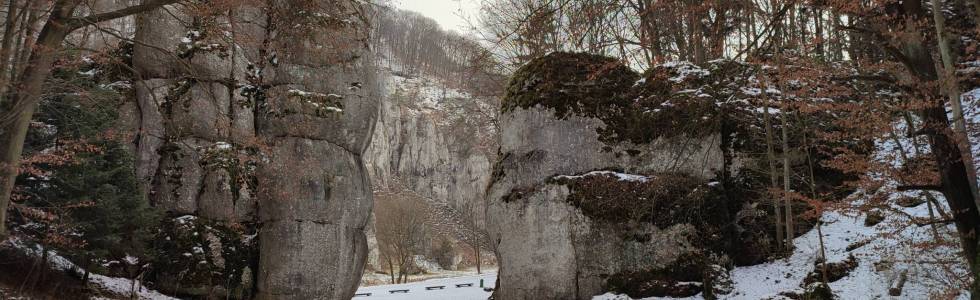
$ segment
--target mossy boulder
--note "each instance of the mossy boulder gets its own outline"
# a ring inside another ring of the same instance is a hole
[[[160,226],[152,246],[153,261],[148,280],[155,284],[155,288],[174,295],[193,297],[212,297],[236,299],[246,299],[252,295],[257,258],[255,230],[251,225],[235,223],[224,223],[205,220],[192,215],[167,218]]]
[[[856,258],[852,255],[839,262],[819,262],[814,265],[814,270],[803,280],[804,286],[808,286],[813,283],[822,282],[824,279],[824,270],[826,270],[826,279],[828,283],[835,282],[849,275],[853,270],[857,268],[859,264]]]
[[[829,285],[821,282],[816,282],[806,286],[805,290],[802,296],[802,300],[832,300],[837,299]]]
[[[876,225],[882,222],[886,218],[884,213],[882,211],[878,210],[873,210],[869,212],[868,212],[865,218],[864,222],[864,226],[869,227],[875,226]]]
[[[517,108],[530,108],[538,105],[555,110],[557,118],[565,118],[572,114],[583,116],[600,117],[629,105],[627,97],[630,89],[638,78],[638,74],[615,59],[599,55],[579,53],[555,52],[539,59],[534,60],[516,71],[506,89],[506,93],[502,101],[502,111],[507,112]]]
[[[629,226],[635,226],[640,223],[648,223],[660,228],[667,228],[679,224],[692,224],[699,234],[693,242],[696,247],[709,247],[718,252],[727,252],[728,243],[726,239],[732,219],[727,207],[728,202],[720,183],[698,178],[684,173],[668,173],[645,175],[627,175],[619,173],[598,171],[576,176],[556,176],[551,179],[552,183],[568,186],[570,193],[566,201],[573,206],[579,208],[584,215],[594,220]]]

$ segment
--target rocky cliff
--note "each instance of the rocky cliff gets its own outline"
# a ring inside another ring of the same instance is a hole
[[[340,1],[313,8],[301,1],[285,1],[259,8],[245,5],[217,11],[197,11],[188,6],[170,6],[143,15],[137,20],[136,43],[133,59],[139,78],[134,84],[136,100],[129,108],[139,129],[136,145],[138,175],[153,204],[176,218],[191,214],[207,221],[206,226],[237,234],[241,243],[220,243],[217,238],[199,238],[196,231],[185,245],[192,258],[200,251],[205,258],[201,278],[190,280],[180,274],[182,266],[161,266],[156,279],[172,293],[193,296],[221,296],[228,287],[240,287],[244,291],[256,290],[258,299],[349,299],[356,288],[368,248],[364,234],[372,204],[369,176],[362,157],[372,136],[380,101],[373,58],[365,43],[366,31],[351,3]],[[228,252],[254,256],[244,264],[226,264]],[[180,234],[163,234],[159,238],[167,240]],[[311,9],[325,10],[317,13],[306,13]],[[177,252],[172,262],[182,260]],[[229,294],[238,298],[250,295]]]
[[[603,120],[601,113],[617,114],[617,101],[624,101],[639,75],[612,60],[595,56],[558,53],[532,63],[518,71],[510,83],[501,118],[501,158],[496,164],[488,198],[487,221],[500,265],[498,297],[502,299],[589,299],[609,288],[609,278],[630,276],[634,273],[672,269],[682,257],[694,255],[703,245],[693,240],[700,234],[698,226],[682,222],[659,224],[651,221],[686,206],[683,201],[704,201],[716,194],[709,181],[725,168],[719,132],[706,128],[703,134],[664,135],[638,144],[604,132],[617,124]],[[631,196],[664,197],[655,201],[670,202],[643,210]],[[676,186],[677,190],[658,194],[657,189],[673,190],[672,181],[682,178],[689,180],[691,186]],[[584,208],[599,200],[604,201],[590,210]],[[637,188],[649,193],[631,195]]]
[[[765,152],[762,118],[760,84],[761,68],[729,61],[714,61],[701,68],[684,62],[657,66],[640,75],[613,59],[586,54],[555,53],[526,64],[513,75],[503,99],[500,121],[500,158],[496,161],[487,198],[486,221],[500,267],[496,299],[590,299],[609,290],[639,298],[657,296],[689,297],[698,294],[725,294],[731,290],[727,267],[759,263],[773,253],[772,213],[759,203],[765,199],[767,171],[758,155]],[[821,170],[808,174],[817,182],[844,177]],[[790,152],[792,168],[805,168],[805,154]],[[813,222],[796,216],[800,233]],[[807,209],[804,203],[793,203],[794,216]],[[779,90],[769,90],[770,97],[781,97]],[[786,129],[798,133],[799,124]]]
[[[496,128],[490,123],[495,109],[487,103],[493,100],[478,98],[462,91],[448,87],[435,79],[399,71],[396,66],[395,72],[390,69],[381,71],[385,96],[372,140],[365,154],[366,163],[375,189],[382,189],[394,185],[403,186],[430,200],[464,212],[468,216],[478,218],[478,224],[483,224],[483,202],[486,186],[489,182],[490,166],[496,141]]]

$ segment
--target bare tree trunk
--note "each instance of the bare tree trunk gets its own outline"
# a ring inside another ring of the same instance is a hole
[[[974,0],[974,12],[975,10],[974,20],[977,27],[977,31],[980,31],[980,0]]]
[[[824,10],[815,7],[814,15],[815,33],[814,33],[818,42],[816,46],[816,50],[818,55],[821,59],[826,59],[824,32],[823,26],[824,20]]]
[[[974,164],[971,146],[967,133],[962,105],[960,98],[961,93],[956,75],[951,48],[945,33],[945,22],[941,7],[939,0],[932,0],[932,12],[937,34],[937,40],[943,65],[943,71],[940,79],[944,84],[952,109],[954,128],[965,166],[966,164],[971,191],[975,203],[980,209],[980,196],[977,189],[976,168]]]
[[[61,0],[56,2],[48,21],[41,31],[31,55],[30,64],[32,68],[26,68],[20,79],[18,89],[12,91],[10,109],[4,112],[12,116],[9,126],[2,126],[4,132],[0,136],[0,182],[0,224],[6,221],[6,214],[18,170],[19,162],[29,124],[41,93],[41,86],[50,73],[54,62],[63,42],[70,30],[66,23],[71,16],[77,3],[69,0]],[[6,226],[0,226],[0,237],[6,236]]]
[[[805,118],[798,112],[799,119],[803,129],[802,133],[803,143],[803,147],[806,153],[807,164],[808,168],[809,182],[810,191],[812,199],[817,200],[818,197],[816,189],[816,178],[814,174],[814,169],[810,144],[807,133],[809,128]],[[828,282],[827,258],[825,248],[825,244],[822,232],[822,216],[817,216],[817,226],[816,224],[818,235],[820,256],[825,262],[821,265],[822,281],[825,284],[829,283]]]
[[[391,284],[396,284],[395,279],[395,274],[394,265],[392,261],[389,256],[389,258],[386,258],[385,261],[387,262]]]
[[[13,39],[15,52],[10,53],[10,67],[6,70],[8,74],[4,75],[10,78],[12,89],[14,84],[12,81],[16,80],[17,73],[18,71],[16,66],[18,65],[21,54],[24,50],[25,31],[27,32],[28,21],[32,4],[28,2],[24,4],[22,12],[17,18],[17,30],[15,30],[15,35]],[[8,100],[12,102],[12,99]]]
[[[783,187],[785,203],[785,207],[786,243],[786,249],[789,250],[793,249],[793,240],[795,236],[794,220],[794,215],[792,207],[792,200],[790,194],[790,175],[789,152],[790,151],[788,141],[788,115],[786,111],[787,107],[783,105],[781,113],[782,133],[783,181]]]
[[[973,295],[980,295],[980,269],[978,265],[978,240],[977,233],[980,229],[980,209],[976,206],[967,169],[961,149],[950,127],[950,122],[943,101],[931,101],[927,107],[921,109],[920,114],[924,124],[919,132],[928,137],[930,147],[940,178],[940,189],[951,209],[965,258],[969,264],[974,283],[971,291]],[[905,59],[899,58],[916,78],[924,82],[937,82],[940,78],[930,51],[920,39],[915,39],[916,34],[912,34],[913,39],[907,40],[898,45]],[[896,19],[908,28],[914,28],[910,23],[920,21],[927,18],[922,6],[922,0],[907,0],[902,3],[905,12]]]
[[[39,2],[32,1],[24,5],[28,12],[26,21],[23,25],[24,37],[22,41],[22,46],[18,46],[20,53],[15,56],[14,64],[10,71],[14,74],[21,74],[28,65],[29,60],[32,54],[32,49],[39,40],[35,41],[33,38],[36,33],[36,25],[38,22],[40,11]]]
[[[777,179],[775,161],[773,131],[769,109],[769,98],[766,89],[768,89],[768,84],[762,87],[766,102],[764,105],[764,118],[767,149],[767,159],[769,167],[770,186],[769,187],[774,190],[777,186]],[[769,197],[772,202],[775,220],[776,234],[776,248],[781,250],[784,240],[784,236],[781,213],[780,201],[770,192]]]
[[[13,39],[16,28],[16,23],[18,7],[16,0],[10,0],[8,7],[8,14],[7,14],[4,26],[4,33],[1,41],[0,42],[0,95],[5,95],[10,85],[10,79],[8,67],[10,66],[10,57],[11,51],[17,52],[17,49],[11,49]],[[0,106],[3,102],[7,99],[0,99]]]
[[[482,264],[481,260],[481,256],[479,247],[478,245],[474,247],[474,248],[476,255],[476,266],[478,274],[482,274],[481,269],[481,264]]]
[[[831,37],[833,40],[833,49],[832,47],[833,60],[842,60],[844,51],[844,37],[841,20],[840,14],[836,10],[831,13],[833,29],[833,33],[831,33]]]

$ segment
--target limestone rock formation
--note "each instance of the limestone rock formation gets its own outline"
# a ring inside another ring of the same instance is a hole
[[[366,163],[374,188],[379,189],[399,185],[431,200],[457,210],[469,217],[475,218],[476,223],[482,225],[484,221],[484,195],[490,179],[490,164],[495,150],[496,128],[489,126],[490,121],[476,120],[472,107],[453,106],[458,103],[475,104],[487,100],[453,90],[434,80],[421,76],[410,78],[394,74],[399,72],[384,70],[381,75],[385,82],[385,97],[372,140],[365,154]],[[385,266],[377,265],[376,245],[372,245],[371,265],[380,269]],[[439,108],[426,107],[434,102]],[[485,146],[479,142],[491,142]],[[488,107],[488,112],[496,109]],[[448,89],[453,92],[441,92]]]
[[[751,65],[718,60],[703,68],[682,62],[658,66],[640,75],[611,58],[585,54],[555,53],[529,63],[517,71],[508,86],[500,119],[500,153],[487,194],[487,223],[500,266],[496,299],[588,299],[611,290],[635,297],[667,296],[686,297],[702,292],[721,294],[727,292],[727,266],[759,263],[770,254],[769,215],[758,204],[758,190],[765,190],[763,176],[745,170],[760,169],[751,153],[759,153],[760,114],[752,104],[760,95]]]
[[[468,124],[461,122],[475,113],[470,108],[448,107],[433,109],[422,107],[423,102],[479,102],[470,95],[440,96],[427,95],[421,90],[438,88],[438,83],[431,82],[420,84],[421,79],[408,79],[395,75],[387,74],[385,89],[385,99],[372,140],[365,155],[368,167],[376,186],[382,187],[390,184],[393,179],[403,180],[406,185],[422,195],[441,201],[446,201],[455,207],[478,206],[482,204],[485,187],[489,181],[490,163],[495,145],[480,145],[477,136],[486,135],[491,143],[495,142],[496,133],[495,128],[479,128],[487,123]]]
[[[256,294],[231,293],[226,282],[203,281],[183,282],[187,278],[159,276],[161,289],[190,296],[253,297],[260,299],[350,299],[357,285],[368,249],[364,233],[372,204],[370,181],[362,158],[373,130],[380,103],[373,58],[364,41],[367,32],[357,18],[353,2],[339,1],[308,9],[323,9],[325,13],[307,14],[296,9],[300,1],[269,2],[265,8],[243,5],[224,12],[189,12],[186,6],[171,6],[141,15],[137,23],[134,62],[141,79],[134,83],[138,112],[137,173],[152,203],[175,217],[193,216],[234,229],[243,236],[256,233],[255,242],[242,245],[258,256],[225,272],[241,275],[244,269],[256,276],[238,277],[232,285]],[[211,269],[218,269],[217,262],[229,260],[220,253],[206,262]]]

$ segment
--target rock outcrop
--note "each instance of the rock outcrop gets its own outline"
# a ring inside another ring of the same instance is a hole
[[[487,197],[487,224],[500,266],[496,299],[586,299],[610,291],[641,298],[657,296],[689,297],[699,293],[724,294],[731,290],[727,269],[734,265],[758,264],[772,254],[772,213],[761,203],[768,185],[768,174],[758,154],[765,151],[761,104],[764,97],[783,97],[778,89],[760,93],[761,67],[728,61],[712,61],[702,68],[685,62],[660,65],[640,75],[611,58],[585,54],[555,53],[533,61],[517,71],[508,86],[500,118],[500,156],[495,165]],[[815,155],[811,174],[822,189],[845,177],[815,166],[823,158]],[[805,168],[807,154],[790,152],[792,166]],[[797,232],[803,232],[813,221],[797,216]],[[806,203],[793,203],[794,215],[806,211]],[[814,115],[814,123],[833,119]],[[793,124],[788,130],[799,132],[800,126]]]
[[[136,100],[130,110],[138,112],[137,173],[153,204],[175,217],[192,215],[211,222],[220,222],[244,235],[256,233],[258,259],[234,266],[250,270],[229,270],[225,273],[238,275],[221,281],[163,282],[160,287],[181,287],[168,292],[191,296],[242,297],[241,293],[217,293],[209,285],[228,286],[227,280],[249,285],[242,290],[255,290],[257,299],[350,299],[357,286],[367,249],[364,231],[368,221],[372,200],[369,177],[362,157],[373,132],[380,101],[372,55],[365,44],[366,32],[350,2],[339,1],[318,7],[293,7],[303,1],[278,1],[261,8],[245,5],[221,12],[190,12],[179,6],[171,6],[141,15],[137,23],[134,67],[141,77],[134,84]],[[223,259],[209,259],[204,261],[215,269],[214,263]],[[184,281],[181,277],[159,278],[163,280]],[[306,13],[311,9],[326,10],[321,13]],[[254,280],[240,274],[256,273]]]
[[[715,213],[727,217],[727,206],[711,179],[726,169],[720,131],[705,128],[704,132],[659,136],[636,144],[613,131],[615,125],[632,126],[608,121],[608,117],[622,117],[629,108],[627,98],[639,75],[611,59],[596,56],[558,53],[536,61],[518,71],[509,86],[500,123],[502,157],[496,164],[488,196],[487,221],[500,265],[497,299],[588,299],[611,288],[614,281],[646,274],[666,273],[685,260],[706,257],[704,247],[709,242],[698,238],[708,226],[694,222],[666,222],[665,214],[705,216]],[[722,201],[705,210],[689,201]],[[643,197],[661,197],[651,201],[657,205],[642,206]],[[655,276],[646,283],[675,279],[670,276]]]

